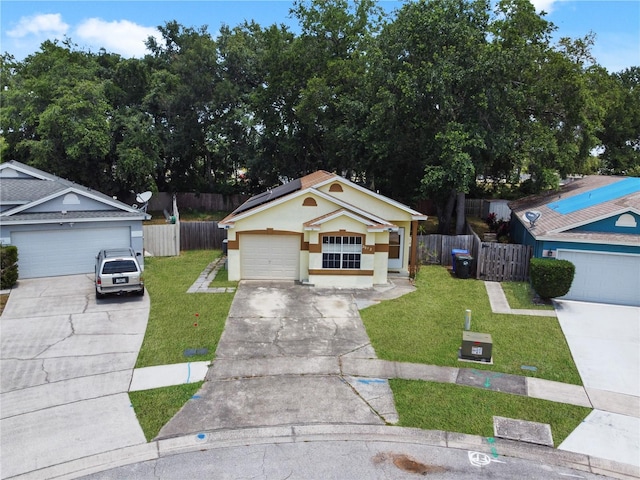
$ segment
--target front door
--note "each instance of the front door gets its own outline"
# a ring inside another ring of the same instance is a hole
[[[400,227],[397,232],[389,232],[389,245],[388,268],[391,270],[398,270],[402,268],[403,264],[404,236],[404,228]]]

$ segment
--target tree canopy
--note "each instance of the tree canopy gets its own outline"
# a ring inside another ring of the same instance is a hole
[[[640,175],[640,67],[610,73],[596,63],[589,53],[596,36],[551,42],[555,27],[526,0],[413,0],[388,15],[372,0],[310,0],[296,2],[290,12],[300,25],[296,32],[283,25],[261,26],[251,21],[237,26],[223,25],[215,36],[205,27],[186,27],[172,20],[159,28],[162,39],[148,38],[146,57],[129,59],[105,51],[93,52],[78,49],[70,40],[43,43],[38,51],[19,62],[6,52],[0,59],[0,152],[3,161],[15,159],[111,194],[148,190],[251,193],[319,169],[333,171],[407,204],[426,197],[435,201],[443,230],[448,227],[457,200],[458,205],[480,178],[518,184],[523,174],[529,175],[523,187],[532,192],[554,187],[559,175],[590,172],[621,175]]]

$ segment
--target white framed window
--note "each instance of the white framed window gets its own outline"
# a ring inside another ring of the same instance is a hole
[[[327,235],[322,237],[322,268],[331,269],[360,269],[361,264],[362,246],[362,237],[358,236],[337,236]]]

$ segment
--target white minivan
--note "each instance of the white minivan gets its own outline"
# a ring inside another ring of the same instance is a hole
[[[113,294],[134,293],[141,296],[144,295],[144,282],[143,273],[134,251],[130,248],[116,248],[114,249],[104,249],[99,252],[96,257],[95,270],[95,284],[96,298],[101,298],[106,294]]]

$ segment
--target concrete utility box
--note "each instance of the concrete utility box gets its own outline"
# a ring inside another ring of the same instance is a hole
[[[492,338],[490,334],[486,334],[467,331],[463,331],[462,340],[462,345],[460,355],[461,359],[487,362],[491,362],[492,356]]]

